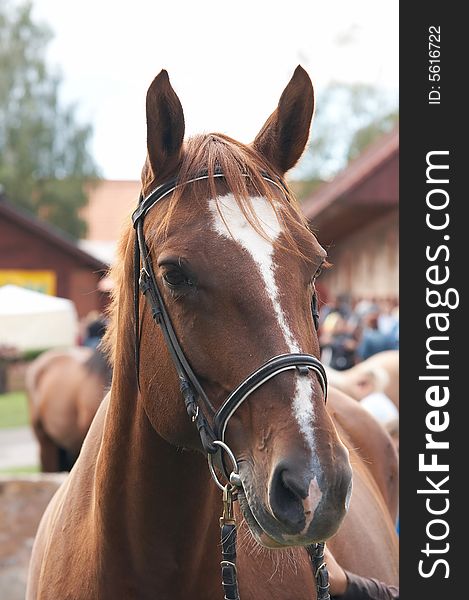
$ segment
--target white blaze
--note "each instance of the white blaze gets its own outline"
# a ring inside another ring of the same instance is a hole
[[[273,242],[280,236],[282,229],[274,210],[270,203],[264,197],[257,197],[252,201],[258,221],[265,232],[270,239],[265,239],[249,223],[239,207],[233,195],[229,194],[215,200],[209,200],[209,208],[213,218],[214,229],[221,236],[233,240],[249,253],[256,265],[264,282],[266,292],[272,304],[279,327],[284,337],[289,352],[294,353],[300,352],[299,346],[288,324],[281,305],[279,292],[275,278],[276,265],[273,259],[274,249]],[[314,437],[311,422],[313,414],[313,407],[312,398],[313,390],[310,379],[302,376],[297,376],[296,381],[295,395],[293,401],[293,413],[301,430],[312,450],[314,446]]]

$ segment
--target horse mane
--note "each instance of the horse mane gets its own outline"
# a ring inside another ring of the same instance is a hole
[[[206,187],[206,197],[218,199],[216,171],[220,169],[223,173],[225,186],[233,195],[240,209],[251,226],[263,237],[271,240],[257,216],[252,198],[260,196],[269,202],[283,227],[284,241],[274,240],[274,245],[296,254],[309,263],[313,257],[302,254],[291,232],[301,230],[312,234],[295,198],[286,184],[256,150],[220,133],[198,135],[188,138],[184,144],[178,176],[180,183],[167,201],[167,208],[163,217],[149,236],[147,242],[151,248],[157,239],[165,238],[174,212],[184,194],[188,181],[207,170],[208,178],[197,183]],[[134,274],[133,255],[134,233],[130,221],[121,238],[115,262],[109,273],[115,285],[109,310],[109,325],[103,340],[103,346],[116,370],[116,343],[118,339],[124,362],[123,366],[128,374],[133,360],[133,298]],[[148,157],[142,171],[142,192],[146,197],[159,183],[152,172]],[[263,177],[263,172],[283,188],[283,194]],[[224,220],[223,214],[219,208],[220,216]]]

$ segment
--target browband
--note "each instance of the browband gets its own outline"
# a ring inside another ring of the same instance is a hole
[[[167,182],[158,186],[145,197],[140,194],[139,205],[132,215],[132,221],[135,228],[138,222],[147,214],[152,207],[165,197],[181,186],[213,177],[218,178],[226,177],[219,167],[216,167],[211,175],[207,169],[199,173],[196,177],[184,182],[180,182],[178,178],[174,178]],[[262,178],[279,188],[285,195],[286,188],[281,179],[275,180],[265,172],[261,172]],[[241,174],[248,179],[250,177],[248,173]]]

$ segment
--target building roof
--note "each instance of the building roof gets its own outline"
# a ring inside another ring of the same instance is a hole
[[[323,184],[312,194],[302,202],[302,210],[316,231],[321,242],[330,242],[346,235],[392,210],[397,208],[399,200],[398,184],[399,132],[397,128],[370,146],[331,181]]]
[[[130,220],[130,216],[137,204],[141,186],[140,181],[130,180],[100,180],[88,188],[88,205],[81,210],[81,215],[88,225],[86,240],[93,242],[116,242],[120,236],[124,224]]]
[[[73,257],[86,266],[95,270],[103,270],[107,269],[108,265],[80,248],[77,241],[67,234],[59,229],[39,219],[32,214],[14,205],[6,200],[5,196],[0,195],[0,220],[12,222],[35,235],[44,239],[49,243],[55,246],[61,251]]]

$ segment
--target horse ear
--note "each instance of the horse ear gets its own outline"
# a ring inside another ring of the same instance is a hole
[[[181,152],[185,128],[183,109],[179,99],[172,87],[166,70],[162,70],[153,81],[148,90],[146,98],[147,142],[148,157],[155,181],[160,182],[174,172],[179,165],[181,158]]]
[[[255,139],[253,143],[254,148],[268,160],[282,175],[294,166],[301,156],[309,139],[309,134],[314,107],[314,93],[311,79],[305,70],[299,65],[296,69],[290,81],[282,93],[277,109],[271,114]]]

